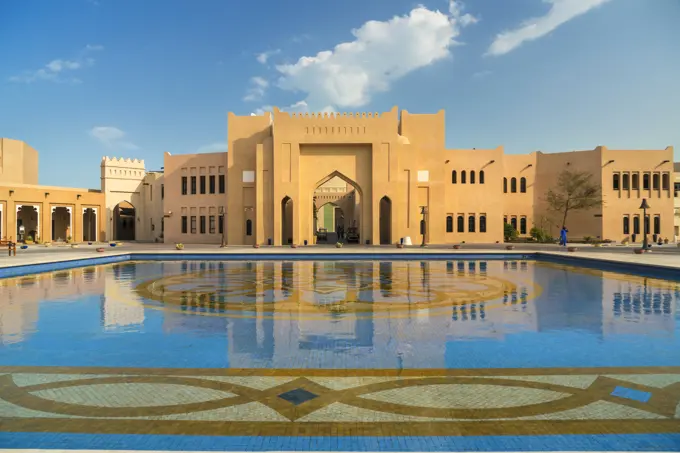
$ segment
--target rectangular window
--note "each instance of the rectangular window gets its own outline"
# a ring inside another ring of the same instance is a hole
[[[215,234],[215,217],[216,216],[212,215],[210,216],[209,217],[209,233],[211,234]]]
[[[150,201],[153,201],[153,185],[149,185],[150,193]]]
[[[197,180],[196,176],[191,176],[191,193],[192,195],[196,194],[197,190]]]
[[[644,174],[643,175],[643,190],[649,190],[650,188],[650,174],[646,173]]]
[[[191,216],[191,234],[196,234],[196,216]]]
[[[219,234],[223,234],[224,228],[224,216],[222,215],[221,214],[218,218],[218,230]]]
[[[633,234],[640,234],[640,218],[637,214],[633,219]]]
[[[214,195],[216,187],[215,182],[215,177],[214,175],[210,175],[209,178],[209,193]]]
[[[200,216],[200,234],[205,234],[206,232],[206,216]]]
[[[200,194],[205,194],[206,192],[206,178],[203,174],[201,177],[200,175]]]
[[[680,183],[676,183],[678,182],[674,183],[674,196],[677,197],[679,196],[680,192]]]
[[[161,199],[164,199],[164,184],[161,184]]]
[[[220,194],[224,194],[226,185],[225,182],[225,175],[220,175],[218,176],[219,192]]]
[[[625,190],[629,190],[630,188],[630,176],[628,173],[624,173],[622,176],[622,189]]]
[[[164,231],[164,218],[161,218],[161,233],[165,232]]]
[[[150,220],[151,230],[154,231],[155,229],[155,225],[153,223],[153,218],[150,218]]]
[[[626,235],[630,234],[630,220],[629,216],[625,215],[627,216],[623,216],[623,234]]]
[[[188,220],[187,216],[182,216],[181,219],[181,230],[182,234],[187,234],[188,230]]]
[[[187,186],[187,177],[185,176],[182,177],[182,182],[181,193],[182,195],[186,195],[188,191]]]

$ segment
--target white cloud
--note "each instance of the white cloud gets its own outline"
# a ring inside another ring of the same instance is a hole
[[[9,78],[9,82],[24,83],[30,83],[38,81],[50,81],[60,83],[81,83],[81,80],[68,74],[70,72],[94,65],[95,60],[89,56],[93,52],[104,50],[102,45],[87,45],[74,59],[55,59],[49,62],[42,68],[35,70],[29,70]]]
[[[487,55],[497,56],[506,54],[519,47],[525,42],[538,39],[548,34],[556,29],[563,24],[578,16],[579,16],[611,0],[542,0],[551,5],[549,11],[543,16],[530,19],[524,22],[517,28],[503,32],[497,35],[495,39],[487,51]]]
[[[199,154],[203,153],[207,153],[226,152],[227,150],[227,145],[226,141],[222,142],[217,142],[202,146],[198,148],[195,152]]]
[[[256,55],[256,59],[259,63],[264,64],[266,64],[269,59],[273,56],[278,54],[282,51],[279,49],[275,49],[273,50],[267,51]]]
[[[116,127],[110,126],[96,126],[89,131],[89,135],[99,141],[105,146],[109,148],[116,149],[136,150],[140,148],[133,143],[125,140],[126,135],[123,131]]]
[[[310,106],[316,108],[327,106],[342,107],[359,107],[368,103],[374,93],[388,91],[393,82],[414,71],[449,57],[451,48],[455,45],[462,27],[475,23],[477,19],[470,15],[462,13],[462,3],[452,0],[449,4],[449,13],[430,10],[420,5],[403,16],[396,16],[386,21],[369,21],[353,31],[354,41],[337,44],[334,49],[320,52],[315,56],[305,56],[293,64],[280,65],[276,67],[280,75],[277,85],[284,90],[308,93],[305,102]]]
[[[310,112],[309,107],[306,101],[302,100],[288,106],[278,108],[282,111],[292,113],[301,113]],[[265,105],[255,110],[250,116],[262,115],[266,112],[270,112],[273,111],[273,106],[269,105]],[[330,112],[333,111],[332,107],[327,107],[321,110],[322,111]]]
[[[268,81],[261,77],[255,77],[250,78],[250,87],[246,95],[242,100],[250,102],[254,101],[258,101],[262,99],[269,85]]]

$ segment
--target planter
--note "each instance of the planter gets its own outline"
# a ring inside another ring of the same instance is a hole
[[[78,244],[71,244],[71,248],[77,248],[79,247]]]
[[[253,248],[259,249],[260,247],[260,245],[259,244],[255,244],[254,243]]]
[[[594,245],[593,243],[593,247],[600,247],[603,245],[599,243],[595,243]]]
[[[291,244],[291,248],[296,248],[299,246],[296,244]]]
[[[578,248],[576,247],[567,247],[567,251],[570,252],[574,252],[578,251]]]
[[[101,247],[100,247],[95,250],[98,252],[104,252],[105,250],[105,248]]]
[[[342,248],[343,246],[343,244],[341,243],[336,243],[336,248]]]
[[[88,245],[92,245],[93,243],[92,242],[88,242]]]
[[[637,254],[643,254],[644,252],[644,250],[642,249],[636,249],[638,248],[634,249],[634,253]]]
[[[116,247],[117,244],[115,243],[110,243],[110,245],[109,243],[110,247]]]
[[[24,250],[28,248],[28,245],[22,245],[21,244],[20,249],[22,249]]]
[[[175,246],[177,251],[178,250],[182,250],[184,249],[184,245],[182,244],[177,244]]]
[[[513,250],[514,248],[514,246],[512,245],[507,245],[506,248],[506,250]]]
[[[42,245],[44,245],[44,247],[51,247],[52,244],[50,243],[46,243]]]
[[[396,248],[402,249],[404,248],[404,244],[399,243],[395,245],[398,247]]]
[[[461,246],[457,244],[455,245],[453,245],[453,249],[460,249]]]

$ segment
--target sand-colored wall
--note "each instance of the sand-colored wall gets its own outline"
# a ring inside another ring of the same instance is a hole
[[[17,239],[17,211],[19,206],[34,206],[36,218],[31,221],[37,226],[36,231],[41,241],[50,242],[52,238],[52,208],[63,207],[69,208],[71,215],[70,235],[74,242],[83,242],[83,210],[90,208],[96,212],[97,232],[97,240],[107,240],[105,232],[105,219],[101,214],[105,205],[105,196],[101,192],[88,189],[80,189],[33,185],[17,184],[10,185],[0,185],[0,209],[2,216],[0,223],[0,237]]]
[[[0,138],[0,184],[10,184],[14,183],[25,184],[38,184],[38,154],[36,150],[23,141],[6,138]]]
[[[227,198],[226,193],[219,194],[219,175],[225,175],[225,189],[228,184],[228,179],[226,173],[227,157],[226,153],[216,153],[181,155],[164,154],[164,172],[163,181],[165,194],[163,201],[163,211],[165,218],[164,236],[165,242],[176,243],[220,243],[219,222],[220,208],[227,208]],[[215,194],[210,194],[210,176],[215,176]],[[182,233],[181,228],[183,215],[187,217],[187,233]],[[200,221],[201,215],[205,217],[206,228],[204,233],[200,233]],[[182,194],[182,177],[187,177],[187,194]],[[205,194],[201,194],[200,179],[205,176],[206,186]],[[191,177],[196,177],[196,194],[191,193]],[[191,217],[196,217],[196,233],[191,232]],[[214,232],[210,233],[210,220],[212,216],[214,223]]]

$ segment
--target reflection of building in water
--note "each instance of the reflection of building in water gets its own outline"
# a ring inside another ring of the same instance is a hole
[[[0,336],[3,344],[18,342],[23,340],[25,335],[34,331],[39,317],[39,306],[50,301],[66,300],[70,301],[90,294],[99,294],[103,292],[104,282],[103,275],[105,267],[95,267],[81,268],[8,279],[0,281]]]
[[[136,263],[124,263],[112,266],[110,272],[105,279],[107,283],[104,290],[101,299],[101,319],[102,324],[105,329],[113,329],[127,326],[140,325],[144,323],[144,308],[142,304],[133,302],[138,298],[133,290],[137,277],[137,268]]]
[[[673,335],[675,331],[675,314],[677,309],[676,305],[680,295],[677,283],[630,276],[624,280],[618,275],[605,272],[603,276],[605,278],[602,303],[602,308],[604,316],[603,325],[603,332],[605,336],[618,334]]]
[[[574,330],[587,331],[598,335],[602,334],[602,306],[603,292],[602,279],[585,273],[575,272],[573,268],[553,265],[546,263],[533,263],[535,282],[543,288],[543,292],[540,302],[536,304],[537,320],[539,331],[563,330]]]

